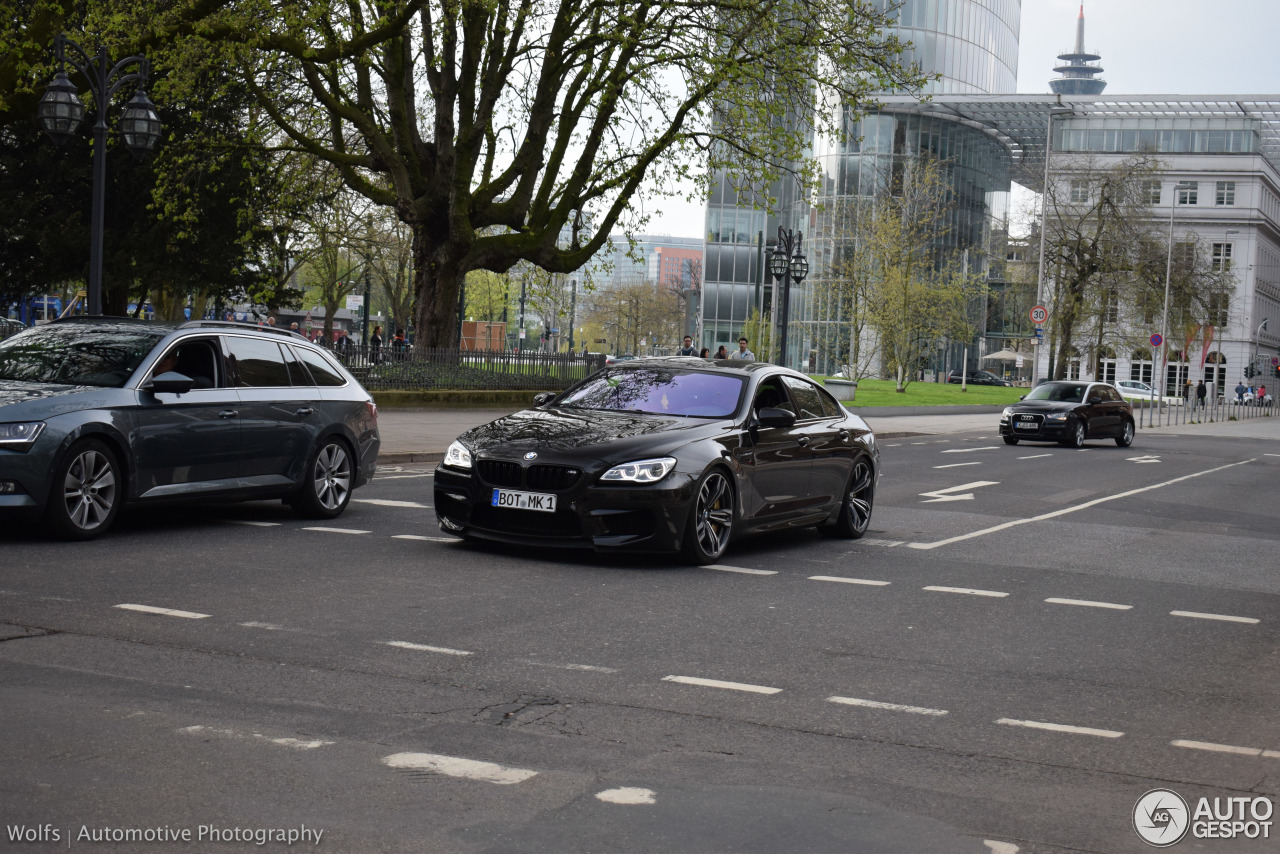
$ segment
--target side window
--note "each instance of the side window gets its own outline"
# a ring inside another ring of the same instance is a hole
[[[316,385],[292,347],[282,344],[281,348],[283,352],[291,384],[296,387],[302,387]]]
[[[755,412],[765,408],[778,408],[794,413],[794,409],[785,390],[776,379],[770,379],[762,383],[757,389],[752,407]]]
[[[254,338],[226,336],[224,340],[230,358],[237,387],[290,387],[288,370],[277,343]]]
[[[797,416],[798,420],[808,420],[826,417],[821,394],[816,386],[806,381],[791,377],[784,377],[783,381],[790,390],[799,410]]]
[[[192,378],[195,389],[206,389],[219,387],[219,376],[221,372],[221,363],[214,339],[188,339],[180,342],[172,347],[156,362],[151,371],[152,377],[168,372],[175,372]]]
[[[345,378],[340,374],[320,355],[304,347],[299,347],[296,352],[309,369],[315,385],[326,387],[342,386],[346,384]]]

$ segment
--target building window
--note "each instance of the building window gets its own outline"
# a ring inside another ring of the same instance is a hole
[[[1143,189],[1143,197],[1145,204],[1152,205],[1160,205],[1162,194],[1162,186],[1160,180],[1149,180],[1144,182]]]
[[[1221,206],[1233,206],[1235,203],[1235,189],[1236,185],[1234,181],[1225,182],[1221,181],[1216,183],[1216,205]]]
[[[1229,243],[1214,243],[1212,249],[1212,270],[1215,272],[1227,272],[1231,269],[1231,264],[1233,244]]]
[[[1207,324],[1221,328],[1226,327],[1228,322],[1228,313],[1230,296],[1228,291],[1216,291],[1210,293],[1208,297]]]
[[[1088,181],[1083,180],[1071,180],[1070,201],[1073,203],[1087,203],[1090,197]]]
[[[1177,188],[1177,205],[1198,205],[1198,182],[1189,182],[1189,186]]]

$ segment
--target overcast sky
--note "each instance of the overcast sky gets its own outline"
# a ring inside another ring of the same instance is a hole
[[[1086,48],[1101,54],[1102,76],[1109,84],[1103,95],[1144,94],[1180,95],[1265,94],[1280,97],[1280,0],[1085,0]],[[1080,0],[1022,0],[1018,92],[1047,94],[1058,54],[1073,47]],[[646,233],[691,237],[701,236],[704,218],[702,205],[662,201],[663,216],[655,216]]]

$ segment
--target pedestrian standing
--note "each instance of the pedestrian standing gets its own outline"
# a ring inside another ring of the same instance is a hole
[[[748,339],[745,337],[740,337],[738,341],[740,350],[728,357],[733,360],[739,360],[754,361],[756,357],[748,348]]]
[[[1242,381],[1237,384],[1235,388],[1236,400],[1237,404],[1243,404],[1244,400],[1244,395],[1247,390]]]
[[[371,363],[376,364],[380,361],[380,354],[383,343],[382,328],[380,325],[376,325],[370,339],[370,357]]]
[[[682,356],[697,356],[697,351],[693,346],[692,337],[687,335],[683,337],[683,346],[677,351],[677,355]]]
[[[718,348],[714,358],[717,360],[723,360],[728,358],[726,346],[722,344]]]
[[[700,352],[699,356],[704,359],[710,359],[710,351],[708,347],[703,347]]]
[[[405,334],[403,329],[396,329],[392,344],[394,358],[398,361],[403,360],[406,355],[407,343],[405,339]]]
[[[1207,387],[1203,379],[1201,379],[1196,386],[1196,403],[1197,407],[1203,408],[1206,404]]]

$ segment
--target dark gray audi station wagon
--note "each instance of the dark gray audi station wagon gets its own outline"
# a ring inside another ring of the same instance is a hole
[[[51,534],[70,539],[86,539],[106,533],[125,504],[205,498],[224,500],[280,498],[306,517],[331,518],[344,512],[353,490],[372,478],[379,448],[376,406],[367,391],[329,353],[291,332],[228,322],[195,321],[177,326],[115,318],[73,318],[30,329],[0,342],[0,525],[25,517],[44,521]]]

